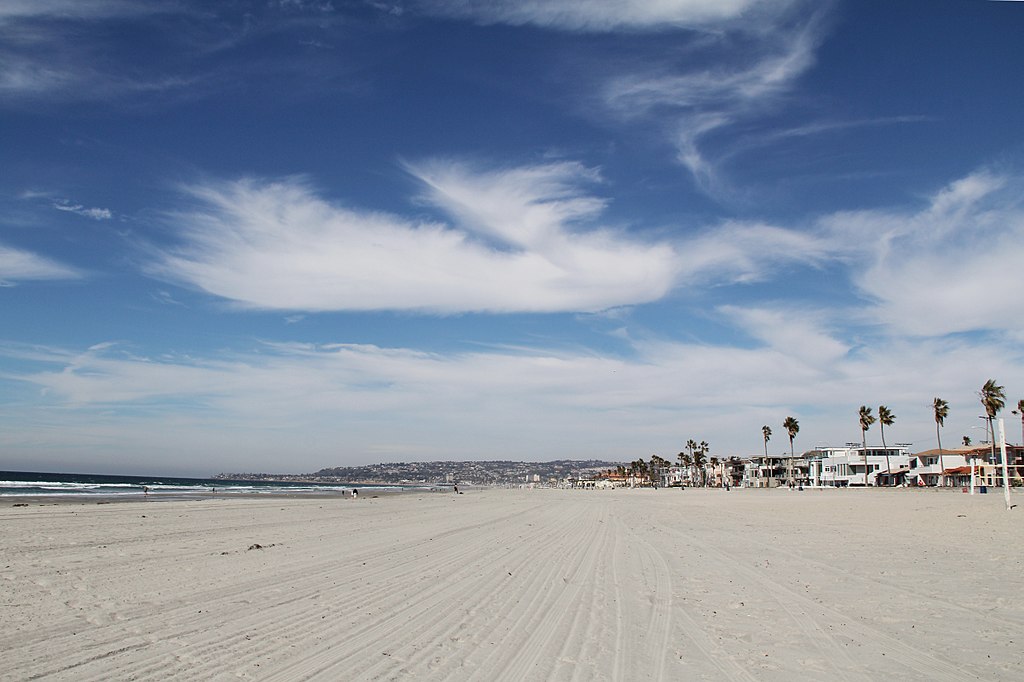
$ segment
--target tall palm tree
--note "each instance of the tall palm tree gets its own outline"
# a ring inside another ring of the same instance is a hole
[[[990,434],[991,456],[990,461],[994,464],[996,460],[993,421],[998,413],[1005,405],[1005,394],[1004,387],[997,385],[994,379],[989,379],[983,386],[979,394],[980,400],[985,410]]]
[[[866,439],[866,432],[875,421],[875,417],[872,414],[871,408],[863,405],[859,409],[859,421],[862,432],[862,454],[865,472],[864,473],[864,483],[866,488],[868,477]]]
[[[971,445],[971,438],[968,436],[963,436],[962,438],[963,446],[967,447]]]
[[[767,446],[772,434],[772,429],[767,425],[762,426],[762,431],[764,442],[765,460],[766,474],[770,472],[770,461],[768,457],[768,450]]]
[[[699,450],[704,457],[707,458],[710,448],[709,444],[705,441],[702,440],[698,446]],[[708,464],[706,462],[702,475],[702,477],[705,487],[709,484],[709,477],[707,474],[707,468]]]
[[[1022,437],[1021,444],[1024,445],[1024,399],[1020,399],[1017,404],[1017,409],[1012,411],[1015,415],[1020,415],[1021,419],[1021,433]]]
[[[878,409],[878,421],[880,425],[881,438],[886,459],[887,474],[891,473],[890,461],[884,436],[884,430],[885,426],[891,426],[895,421],[896,417],[887,406],[881,405]]]
[[[793,475],[792,471],[794,455],[794,440],[796,435],[799,431],[799,423],[794,417],[788,416],[783,423],[783,428],[787,431],[791,447],[791,456],[789,460],[789,470],[788,474],[789,480],[789,484],[793,485]]]
[[[685,452],[680,452],[677,456],[681,468],[683,468],[687,473],[687,478],[689,473],[692,462],[692,456]]]
[[[943,455],[940,432],[940,427],[944,425],[944,420],[948,415],[949,409],[948,402],[938,397],[934,397],[933,404],[934,417],[936,424],[936,431],[939,453],[940,474],[939,479],[939,485],[944,487],[945,481]]]
[[[706,463],[705,452],[699,447],[694,451],[693,460],[693,464],[697,474],[698,482],[697,484],[700,488],[704,483],[704,467]]]

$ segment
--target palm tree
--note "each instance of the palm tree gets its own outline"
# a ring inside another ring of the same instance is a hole
[[[864,473],[864,485],[867,486],[867,479],[868,470],[867,465],[866,432],[875,421],[875,417],[871,414],[871,408],[863,405],[859,408],[859,420],[862,433],[862,453],[865,472]]]
[[[789,470],[788,474],[789,480],[789,484],[793,485],[793,478],[792,469],[794,454],[794,440],[796,435],[799,431],[799,423],[794,417],[788,416],[783,423],[783,428],[787,431],[791,447],[791,456],[789,462]]]
[[[762,432],[764,441],[765,461],[766,470],[766,474],[770,472],[770,467],[768,455],[768,450],[767,446],[769,441],[772,434],[772,429],[767,425],[762,426]]]
[[[672,463],[659,455],[653,455],[651,458],[651,462],[652,478],[660,479],[662,471],[670,467]],[[651,481],[656,485],[657,485],[657,481]]]
[[[680,452],[677,456],[681,468],[682,468],[688,473],[692,464],[692,457],[685,452]]]
[[[1019,400],[1017,405],[1017,409],[1011,412],[1016,415],[1020,414],[1021,420],[1022,439],[1021,442],[1024,446],[1024,399]]]
[[[896,417],[887,406],[881,405],[878,409],[878,419],[880,426],[881,434],[881,438],[886,459],[887,473],[891,473],[890,462],[887,447],[884,436],[884,427],[892,425],[895,421]]]
[[[712,472],[714,472],[717,476],[718,469],[720,462],[718,457],[714,456],[709,458],[709,463]],[[724,480],[724,474],[723,476],[723,482]]]
[[[971,439],[970,437],[966,435],[962,437],[963,446],[967,447],[971,445]]]
[[[997,385],[994,379],[989,379],[983,386],[979,394],[980,400],[986,412],[989,431],[992,435],[990,439],[991,451],[991,462],[995,463],[996,460],[993,422],[998,412],[1005,406],[1005,396],[1004,387]]]
[[[936,423],[936,431],[939,453],[940,472],[939,481],[939,486],[945,486],[944,464],[943,459],[943,453],[941,444],[940,427],[944,425],[944,420],[948,415],[949,409],[948,402],[936,396],[933,401],[934,418]]]
[[[709,444],[705,441],[702,440],[698,446],[699,450],[706,459],[710,449]],[[702,476],[705,488],[708,484],[709,480],[707,473],[707,463],[706,463],[703,469]]]
[[[698,486],[703,486],[704,482],[704,467],[706,463],[705,452],[699,447],[694,451],[693,460],[693,464],[697,474],[698,480]]]

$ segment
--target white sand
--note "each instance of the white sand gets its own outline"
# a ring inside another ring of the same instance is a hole
[[[1006,512],[1001,495],[973,496],[946,491],[635,491],[475,490],[464,495],[428,494],[357,500],[250,499],[0,508],[1,524],[0,679],[133,680],[349,680],[382,679],[563,680],[1024,679],[1024,508]]]

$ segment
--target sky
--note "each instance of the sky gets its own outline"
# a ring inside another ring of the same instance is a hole
[[[918,452],[937,446],[932,399],[950,402],[942,444],[986,440],[978,391],[988,378],[1006,387],[1006,435],[1019,442],[1020,416],[1011,413],[1024,390],[1024,3],[979,0],[364,0],[4,0],[0,19],[0,469],[203,476],[221,472],[310,472],[325,467],[403,461],[675,458],[689,439],[708,441],[713,457],[763,453],[762,425],[771,426],[770,454],[789,451],[784,418],[799,420],[795,451],[861,441],[858,407],[887,405],[897,418],[884,437]],[[876,424],[866,440],[882,443]]]

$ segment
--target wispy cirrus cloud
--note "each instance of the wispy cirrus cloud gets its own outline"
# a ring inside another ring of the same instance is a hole
[[[81,277],[82,273],[74,268],[33,252],[0,244],[0,283],[10,283],[28,280],[51,280],[76,279]]]
[[[70,0],[13,0],[0,5],[0,90],[11,103],[43,98],[97,100],[120,94],[162,91],[178,88],[189,83],[190,79],[167,73],[148,72],[142,54],[135,55],[134,68],[124,68],[124,60],[112,52],[105,37],[107,32],[130,22],[137,31],[156,17],[186,13],[184,7],[173,3],[114,0],[92,0],[81,2]]]
[[[0,93],[6,106],[49,101],[96,101],[135,95],[190,97],[206,95],[211,88],[233,87],[254,77],[263,78],[309,66],[302,58],[312,44],[324,48],[332,41],[317,39],[334,26],[337,11],[331,2],[262,2],[254,0],[212,6],[195,0],[138,2],[123,0],[13,0],[0,4]],[[277,57],[255,66],[250,59],[235,59],[239,47],[261,41],[283,46]],[[334,73],[329,60],[318,60],[318,69]],[[133,34],[137,39],[123,42],[110,36]],[[294,35],[294,41],[276,40],[281,35]]]
[[[611,116],[630,126],[641,121],[661,131],[675,151],[677,161],[687,169],[698,187],[712,196],[725,197],[734,190],[719,168],[728,151],[709,151],[709,138],[774,110],[815,62],[815,52],[824,38],[831,0],[813,5],[801,0],[422,0],[417,5],[424,12],[487,24],[533,26],[554,31],[611,34],[646,32],[677,33],[680,37],[678,44],[636,60],[629,66],[611,61],[602,63],[596,99]]]
[[[199,203],[195,209],[171,217],[186,242],[181,248],[160,258],[153,271],[249,307],[292,310],[413,310],[444,313],[593,310],[660,298],[673,286],[676,254],[669,244],[642,242],[619,231],[592,225],[604,203],[582,192],[579,183],[592,181],[594,172],[576,164],[562,163],[508,171],[482,172],[454,164],[435,164],[411,169],[425,187],[424,198],[457,218],[458,225],[408,220],[399,216],[341,207],[319,198],[308,185],[297,179],[274,182],[247,180],[193,187],[189,190]]]
[[[555,350],[540,346],[443,353],[360,344],[265,343],[248,351],[174,357],[142,357],[121,344],[101,343],[87,349],[0,346],[7,368],[1,378],[34,390],[17,408],[17,423],[36,426],[31,437],[50,450],[79,447],[83,441],[130,461],[143,442],[159,443],[184,466],[201,469],[213,454],[219,463],[273,470],[284,451],[297,453],[292,465],[311,470],[337,462],[340,442],[350,463],[402,459],[550,458],[585,455],[624,458],[629,454],[673,453],[689,433],[710,441],[715,452],[735,454],[759,450],[761,424],[779,424],[787,413],[802,419],[802,443],[838,442],[858,436],[854,406],[882,400],[898,409],[898,439],[930,444],[934,431],[929,402],[934,395],[948,396],[955,408],[949,428],[967,428],[977,412],[974,392],[982,378],[997,374],[1004,383],[1024,382],[1018,366],[1004,361],[1016,344],[999,339],[913,340],[886,338],[869,347],[852,348],[826,311],[777,307],[732,307],[718,312],[761,341],[756,347],[649,340],[635,342],[629,359],[590,350]],[[4,430],[11,442],[30,437],[23,425]],[[45,428],[49,420],[59,419],[63,428]]]
[[[709,156],[705,142],[709,137],[774,109],[792,89],[799,78],[814,65],[816,50],[825,34],[825,9],[821,8],[796,22],[767,22],[759,32],[725,33],[721,40],[708,42],[699,53],[650,65],[646,70],[635,70],[612,77],[603,85],[601,98],[609,111],[625,122],[656,121],[676,150],[676,158],[690,173],[697,185],[709,194],[721,196],[730,193],[729,182],[720,175],[717,156]]]
[[[843,212],[823,219],[822,225],[837,245],[844,244],[858,265],[851,274],[859,290],[874,302],[865,313],[902,334],[932,336],[971,331],[1004,331],[1024,335],[1024,296],[1024,279],[1019,264],[1024,258],[1024,179],[983,169],[955,181],[929,197],[919,210]]]
[[[775,11],[792,3],[792,0],[419,0],[418,6],[427,12],[476,21],[487,24],[532,25],[560,30],[594,32],[604,32],[616,30],[654,30],[672,28],[698,28],[732,22],[768,11]]]
[[[676,287],[757,281],[780,264],[815,263],[828,256],[815,236],[763,224],[726,223],[706,229],[695,236],[650,241],[624,227],[602,223],[606,200],[590,191],[601,180],[597,171],[569,161],[511,168],[489,169],[445,159],[406,165],[421,185],[420,201],[436,207],[451,221],[429,222],[346,207],[324,200],[302,180],[215,182],[189,188],[196,205],[168,218],[182,242],[177,248],[160,252],[149,272],[252,308],[304,311],[408,310],[429,313],[590,312],[660,300]]]
[[[55,202],[52,207],[58,210],[72,213],[95,220],[110,220],[113,216],[113,214],[108,208],[86,207],[80,204],[74,204],[67,202]]]
[[[0,6],[0,24],[17,19],[49,18],[66,20],[71,19],[96,19],[152,12],[157,10],[155,3],[140,3],[129,0],[6,0]]]

